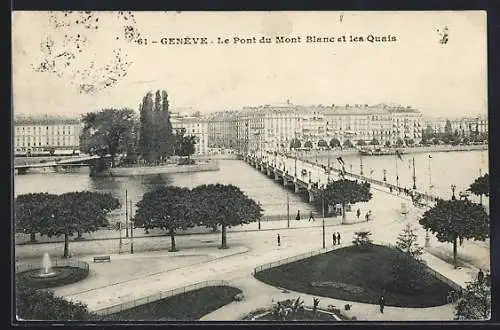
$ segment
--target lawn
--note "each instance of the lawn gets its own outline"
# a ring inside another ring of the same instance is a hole
[[[240,289],[228,286],[211,286],[188,292],[139,306],[117,313],[108,315],[104,317],[103,321],[181,321],[185,320],[187,321],[198,320],[202,317],[233,301],[234,296],[242,292]]]
[[[271,285],[285,288],[291,290],[319,296],[366,303],[377,304],[383,289],[386,306],[411,307],[425,307],[438,306],[446,304],[446,296],[452,288],[430,274],[420,278],[416,275],[414,279],[420,288],[416,290],[397,290],[391,284],[391,274],[393,261],[400,252],[385,246],[374,245],[366,250],[361,250],[353,246],[335,250],[330,252],[273,268],[258,273],[254,276],[260,280]]]

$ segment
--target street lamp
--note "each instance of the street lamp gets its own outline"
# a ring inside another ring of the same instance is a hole
[[[383,181],[386,182],[387,181],[386,176],[387,170],[385,169],[383,169]]]
[[[452,193],[452,198],[451,198],[452,200],[456,200],[455,193],[456,187],[457,186],[453,184],[449,187],[451,187]]]
[[[416,187],[416,176],[415,163],[415,159],[413,156],[413,162],[412,160],[413,164],[413,190],[414,190],[418,189]]]
[[[324,192],[325,188],[323,187],[321,188],[322,206],[322,242],[323,250],[326,246],[325,235],[325,203]]]
[[[363,158],[361,154],[360,155],[360,174],[362,177],[363,173]]]

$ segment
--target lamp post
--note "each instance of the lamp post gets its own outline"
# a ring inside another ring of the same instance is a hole
[[[456,200],[455,193],[456,187],[457,186],[453,184],[449,187],[451,187],[452,193],[452,198],[451,198],[452,200]]]
[[[360,174],[362,177],[363,173],[363,158],[361,154],[360,155]]]
[[[128,193],[126,189],[125,194],[125,220],[126,234],[126,238],[130,237],[129,236],[128,229],[128,203],[127,198],[128,200]]]
[[[387,181],[386,176],[387,170],[385,169],[383,169],[383,181],[386,182]]]
[[[415,160],[414,156],[412,161],[413,165],[413,190],[414,190],[418,189],[416,187],[416,175],[415,164]]]
[[[290,211],[289,198],[289,194],[287,191],[287,228],[290,228]]]
[[[130,200],[130,214],[131,218],[130,225],[130,235],[131,239],[130,244],[130,253],[133,254],[134,254],[134,242],[133,235],[134,221],[132,215],[132,200]]]
[[[325,205],[324,190],[324,186],[321,190],[322,204],[322,242],[323,250],[326,246],[325,235]]]

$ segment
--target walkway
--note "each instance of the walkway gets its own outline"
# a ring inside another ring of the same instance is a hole
[[[126,259],[125,255],[113,257],[111,263],[95,264],[91,263],[91,277],[83,281],[77,292],[69,290],[70,286],[58,288],[55,293],[87,304],[90,310],[96,310],[176,288],[207,280],[229,280],[242,287],[247,298],[241,302],[236,302],[222,308],[228,308],[228,318],[233,319],[243,313],[269,305],[276,291],[262,292],[263,298],[258,298],[258,293],[267,285],[255,284],[251,274],[254,267],[321,248],[322,230],[318,227],[304,227],[296,230],[276,230],[237,232],[228,232],[228,243],[232,249],[244,248],[248,251],[237,254],[229,254],[220,258],[181,263],[175,269],[159,268],[152,272],[139,276],[130,270],[122,272],[123,281],[109,286],[99,287],[92,279],[115,277],[118,268],[115,261],[119,257]],[[394,243],[405,224],[418,222],[419,210],[409,207],[410,213],[404,216],[399,212],[402,199],[374,189],[372,202],[357,204],[363,214],[371,209],[374,217],[371,221],[345,225],[331,226],[326,228],[326,243],[330,246],[332,233],[340,232],[343,242],[350,241],[354,232],[361,229],[372,230],[374,240]],[[383,316],[376,313],[376,306],[353,303],[352,315],[359,319],[374,320],[384,319],[399,320],[428,319],[452,319],[452,314],[443,307],[443,310],[416,311],[411,313],[406,309],[389,309]],[[219,243],[220,234],[180,236],[176,242],[185,256],[198,254],[209,245],[214,250]],[[456,282],[463,284],[474,277],[478,270],[466,267],[456,270],[450,265],[438,258],[426,254],[425,259],[430,267]],[[133,266],[143,272],[152,261],[145,256],[150,253],[154,258],[168,257],[168,253],[161,255],[161,252],[145,252],[143,258],[138,258],[139,254],[130,257],[133,261]],[[74,253],[80,248],[85,252],[85,246],[107,242],[116,242],[116,239],[86,242],[71,242],[70,247]],[[49,247],[62,251],[62,244],[36,244],[43,248],[36,252],[40,253]],[[164,249],[168,247],[168,237],[157,238],[157,249]],[[322,298],[323,303],[343,306],[344,302]],[[279,231],[282,245],[278,247],[276,243],[276,236]],[[154,244],[152,238],[143,238],[144,244]],[[419,237],[423,246],[425,233],[419,231]],[[31,254],[25,251],[16,251],[20,257]],[[16,246],[16,250],[32,248],[28,245]],[[306,298],[307,305],[313,301],[308,295],[299,294]],[[440,246],[432,239],[433,248]],[[488,247],[483,247],[489,259]],[[350,214],[352,220],[355,209]],[[293,292],[293,297],[300,295]],[[97,247],[105,248],[104,244]],[[233,307],[235,312],[229,312]]]

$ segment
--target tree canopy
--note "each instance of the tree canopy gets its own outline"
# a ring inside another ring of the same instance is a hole
[[[233,185],[211,184],[205,184],[192,189],[193,197],[196,201],[196,207],[199,212],[197,215],[198,223],[207,227],[212,228],[220,225],[222,230],[222,239],[221,248],[227,248],[226,239],[226,228],[237,225],[245,224],[256,221],[262,216],[262,208],[253,200],[248,197],[237,187]]]
[[[491,283],[485,280],[480,282],[477,279],[468,283],[465,289],[462,293],[455,307],[455,320],[486,320],[490,318],[491,314]]]
[[[424,229],[428,229],[435,234],[440,242],[449,242],[454,244],[454,256],[455,268],[457,265],[457,239],[466,239],[485,240],[489,235],[489,219],[487,214],[481,205],[465,200],[438,200],[435,206],[425,212],[419,222]]]
[[[371,145],[379,145],[379,141],[375,138],[373,138],[370,142]]]
[[[328,143],[324,140],[322,139],[318,141],[317,146],[321,148],[326,148],[328,147]]]
[[[336,138],[332,138],[330,141],[330,147],[334,148],[336,147],[340,147],[341,145],[341,144],[340,140]]]
[[[171,247],[170,251],[177,251],[175,240],[175,232],[180,229],[184,230],[195,225],[192,219],[194,218],[193,214],[197,211],[196,207],[193,203],[190,190],[186,188],[175,187],[171,186],[160,186],[155,189],[144,194],[141,200],[137,204],[137,209],[133,220],[136,226],[142,227],[148,230],[154,228],[158,228],[166,230],[169,234],[171,239]]]
[[[78,232],[82,233],[95,231],[101,227],[107,226],[108,222],[106,215],[113,210],[118,208],[120,204],[118,200],[107,193],[102,193],[83,191],[81,192],[70,192],[59,195],[47,194],[36,194],[20,195],[16,200],[16,209],[20,211],[19,218],[16,222],[17,230],[35,230],[39,233],[48,237],[64,235],[65,240],[64,251],[64,257],[69,257],[69,252],[68,248],[69,242],[69,237]]]
[[[174,138],[175,142],[175,154],[179,156],[186,157],[190,157],[195,151],[195,146],[197,142],[197,138],[192,135],[185,135],[185,129],[180,130],[175,132]]]
[[[43,225],[52,214],[51,209],[47,207],[57,195],[45,193],[30,193],[17,196],[15,202],[15,210],[14,214],[15,218],[15,231],[19,233],[24,233],[32,235],[32,241],[34,241],[34,233],[40,233],[43,229]]]
[[[295,138],[291,141],[290,146],[291,149],[299,148],[301,147],[301,143],[299,139]]]
[[[102,110],[98,112],[87,113],[82,117],[83,126],[80,137],[81,149],[86,153],[93,155],[101,155],[111,154],[114,166],[114,156],[120,153],[125,153],[131,151],[136,139],[134,131],[135,125],[135,115],[133,110],[125,108],[121,109],[116,109],[112,108]]]
[[[311,148],[313,147],[313,143],[311,141],[307,141],[304,143],[304,147],[307,148]]]
[[[473,193],[473,194],[481,196],[482,195],[489,196],[489,174],[487,173],[482,176],[477,178],[470,186],[467,190]]]
[[[332,181],[326,185],[323,193],[325,198],[328,203],[332,205],[341,204],[342,206],[343,220],[345,220],[345,207],[347,203],[354,204],[360,202],[365,202],[369,201],[372,197],[370,190],[370,185],[368,182],[358,183],[357,181],[346,179],[339,179],[341,180]]]

